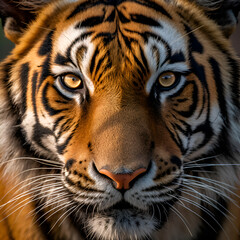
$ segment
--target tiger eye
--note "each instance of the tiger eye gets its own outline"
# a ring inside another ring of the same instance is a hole
[[[82,80],[78,77],[72,74],[68,74],[62,77],[62,81],[68,88],[75,89],[79,88],[82,84]]]
[[[176,75],[172,72],[164,72],[166,73],[162,73],[159,77],[158,80],[161,86],[164,87],[171,87],[176,81]]]

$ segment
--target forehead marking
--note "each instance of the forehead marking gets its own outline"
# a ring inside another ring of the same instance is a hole
[[[158,74],[165,71],[173,71],[184,72],[188,70],[188,66],[183,62],[170,64],[168,63],[162,64],[167,60],[169,52],[173,55],[180,52],[187,52],[186,44],[182,34],[176,30],[176,27],[172,26],[169,22],[165,21],[161,21],[161,28],[156,27],[152,27],[152,32],[154,36],[159,36],[160,39],[150,36],[146,46],[144,46],[144,50],[149,67],[151,71],[152,75],[146,84],[145,90],[147,94],[149,94]],[[82,61],[85,64],[82,64],[81,72],[84,74],[84,78],[91,95],[94,91],[94,84],[88,76],[89,66],[96,47],[91,41],[91,35],[87,35],[85,38],[81,39],[80,36],[86,33],[86,28],[76,28],[76,21],[70,27],[63,31],[58,39],[57,44],[58,50],[62,55],[66,55],[68,51],[70,56],[69,56],[75,65],[78,66],[77,53],[78,50],[82,45],[87,46],[87,50]],[[159,53],[160,59],[156,59],[156,53],[154,56],[152,53],[153,46]],[[68,36],[72,36],[70,40]],[[58,71],[56,67],[54,71]],[[69,65],[68,67],[67,67],[69,72]],[[64,71],[64,68],[61,70]],[[76,73],[76,67],[75,70]]]

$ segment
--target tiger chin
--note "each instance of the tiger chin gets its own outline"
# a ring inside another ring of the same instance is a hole
[[[85,239],[118,240],[154,240],[239,239],[240,223],[239,197],[240,135],[240,104],[239,100],[240,86],[240,62],[228,40],[236,27],[239,1],[175,0],[117,0],[66,0],[16,1],[2,0],[0,13],[6,37],[15,43],[15,47],[9,55],[0,65],[0,240],[42,240],[46,239],[73,240]]]

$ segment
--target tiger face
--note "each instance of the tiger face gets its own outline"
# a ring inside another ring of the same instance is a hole
[[[35,201],[38,207],[44,202],[44,210],[49,219],[59,215],[61,220],[49,222],[55,236],[63,236],[67,239],[76,239],[82,237],[86,239],[177,239],[190,239],[198,234],[200,226],[205,225],[202,212],[211,217],[211,211],[217,211],[219,199],[228,200],[227,184],[233,185],[238,176],[235,167],[239,162],[239,122],[236,117],[239,112],[239,64],[230,47],[227,39],[216,23],[205,16],[201,7],[187,1],[80,1],[55,1],[44,6],[33,22],[17,41],[17,45],[12,54],[2,65],[1,81],[4,83],[0,90],[5,93],[2,101],[14,110],[8,113],[11,124],[19,126],[5,134],[14,139],[9,148],[14,157],[29,158],[36,158],[39,162],[29,164],[28,160],[7,163],[6,171],[27,171],[34,167],[39,169],[24,177],[41,176],[42,189],[32,183],[34,197],[40,194],[41,198]],[[69,238],[58,231],[66,221],[76,230]],[[1,129],[5,128],[7,119],[1,119]]]

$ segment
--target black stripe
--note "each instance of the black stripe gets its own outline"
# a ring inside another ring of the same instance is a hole
[[[97,82],[100,81],[101,77],[102,77],[106,70],[112,67],[112,63],[110,62],[109,62],[102,71],[96,80]]]
[[[100,58],[96,67],[95,74],[95,76],[98,72],[104,60],[105,58],[106,60],[106,58],[109,54],[109,52],[107,52],[104,56]]]
[[[214,76],[215,81],[217,89],[218,99],[219,104],[221,111],[222,116],[224,117],[225,123],[229,123],[228,117],[228,113],[226,107],[226,102],[224,94],[224,90],[222,78],[221,71],[218,63],[214,58],[210,57],[208,61],[212,68],[212,72]]]
[[[76,30],[77,28],[88,27],[93,27],[102,23],[104,19],[104,16],[99,16],[95,17],[91,17],[86,19],[79,23],[75,26]]]
[[[53,30],[51,31],[50,31],[46,37],[43,41],[43,42],[38,51],[38,54],[41,56],[43,56],[49,53],[50,51],[51,53],[52,47],[52,36],[54,32]]]
[[[172,16],[167,12],[168,11],[164,9],[163,6],[160,5],[152,1],[133,0],[130,2],[135,2],[141,5],[145,6],[154,10],[160,13],[170,19],[172,19]]]
[[[188,39],[189,38],[188,42],[189,41],[190,50],[196,52],[200,53],[201,55],[204,51],[204,48],[202,44],[200,43],[198,39],[194,34],[192,31],[192,30],[188,25],[184,24],[185,30],[187,34]]]
[[[38,83],[37,89],[39,89],[41,85],[48,76],[51,76],[50,67],[50,53],[46,58],[44,62],[41,66],[42,70],[39,80],[39,85]]]
[[[186,62],[184,61],[186,60],[184,55],[182,51],[178,52],[172,55],[169,61],[170,65],[172,63],[182,62]]]
[[[142,15],[138,14],[132,14],[131,16],[131,20],[134,22],[146,25],[157,27],[162,27],[162,26],[159,22],[152,18],[145,16],[141,14]]]
[[[56,57],[55,58],[54,62],[57,64],[62,65],[66,65],[69,61],[67,58],[59,53],[58,53]]]
[[[115,18],[115,14],[116,16],[115,11],[114,9],[112,12],[105,21],[108,22],[113,22]]]
[[[22,97],[22,112],[23,114],[26,110],[26,106],[27,98],[26,100],[27,94],[28,81],[29,73],[29,63],[25,63],[21,65],[20,74],[21,83]]]
[[[120,33],[123,39],[125,44],[130,51],[132,51],[131,44],[133,42],[137,43],[139,42],[134,39],[126,36],[125,36],[121,30],[119,30]],[[120,43],[120,40],[119,41]]]
[[[114,6],[118,5],[123,2],[124,2],[124,0],[120,1],[116,1],[100,0],[94,0],[90,1],[85,1],[85,2],[80,4],[75,8],[73,12],[68,15],[67,20],[71,19],[72,18],[78,14],[86,10],[99,5],[101,4],[110,5],[114,5]],[[131,0],[130,0],[129,2],[134,2],[152,9],[160,13],[170,19],[172,19],[172,16],[160,5],[152,1]]]
[[[86,1],[80,4],[68,15],[67,20],[71,19],[72,18],[78,14],[86,10],[86,9],[90,9],[91,8],[102,4],[107,5],[111,5],[115,6],[120,4],[120,3],[124,1],[120,0],[116,0],[112,1],[106,0],[93,0],[91,1]],[[112,19],[113,16],[112,15],[110,19]]]
[[[147,71],[148,73],[149,71],[148,61],[147,61],[144,53],[141,46],[139,46],[142,60]]]
[[[34,111],[34,115],[36,119],[37,122],[38,120],[37,110],[36,103],[36,93],[37,89],[36,88],[38,76],[38,72],[35,71],[32,78],[32,103]]]
[[[105,1],[101,1],[94,0],[90,1],[86,1],[80,4],[75,8],[73,12],[72,12],[68,15],[67,20],[71,19],[72,18],[78,14],[86,10],[87,9],[89,9],[98,5],[102,4]]]
[[[141,77],[142,73],[143,75],[147,75],[148,71],[148,66],[144,66],[134,54],[132,52],[134,59],[139,67],[138,69],[138,73],[139,73]]]
[[[113,33],[103,32],[96,34],[96,36],[92,39],[95,40],[99,38],[103,38],[103,40],[102,40],[104,43],[106,45],[114,39],[116,35],[116,31]]]
[[[50,116],[53,116],[60,113],[65,110],[69,110],[66,108],[67,109],[63,109],[57,110],[52,108],[49,104],[49,102],[47,96],[47,91],[50,86],[50,85],[48,82],[44,87],[44,88],[42,92],[42,102],[44,106],[46,111],[48,112]]]
[[[129,19],[125,16],[124,15],[122,12],[118,11],[118,16],[121,23],[126,24],[124,23],[129,23],[130,21],[130,19]]]
[[[91,59],[90,70],[91,75],[93,73],[94,65],[95,67],[96,58],[99,53],[99,49],[97,48],[96,48],[94,53]]]
[[[184,135],[186,136],[184,137],[188,137],[190,133],[191,131],[191,129],[187,128],[189,129],[184,128],[185,126],[181,124],[181,125],[177,123],[176,123],[174,124],[173,124],[175,129],[176,129],[182,133]],[[186,148],[185,152],[187,150]],[[190,129],[190,132],[189,131]]]
[[[239,95],[240,91],[239,87],[240,75],[240,66],[238,62],[234,59],[232,57],[228,57],[228,62],[230,65],[232,69],[231,70],[232,78],[233,82],[231,83],[232,97],[234,105],[239,109],[240,109],[240,104],[239,99],[240,99]]]
[[[64,151],[66,148],[68,144],[71,140],[74,134],[75,133],[72,133],[63,144],[57,146],[58,153],[62,155],[64,152]]]

